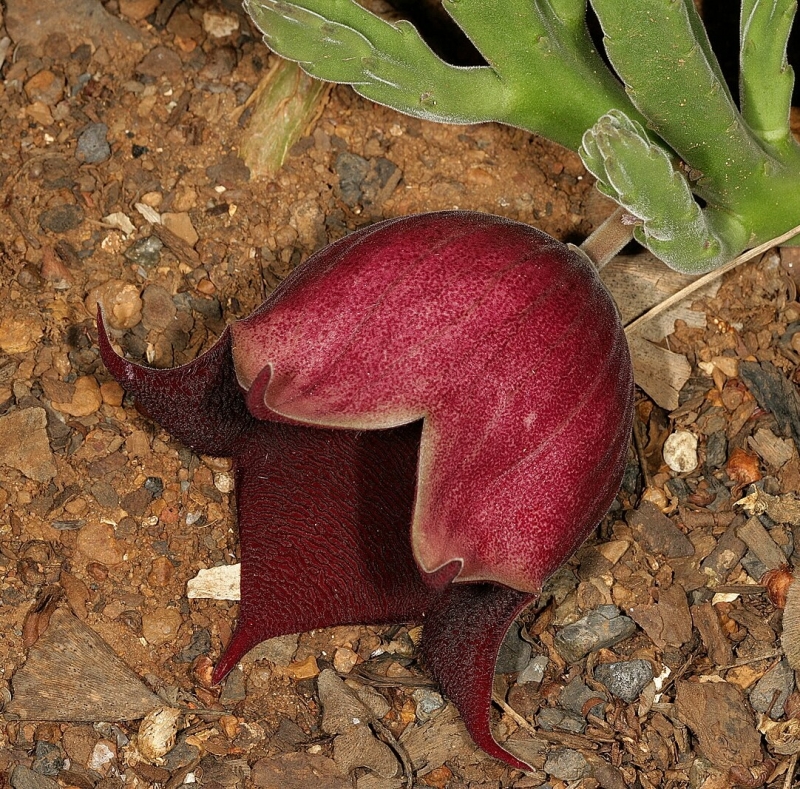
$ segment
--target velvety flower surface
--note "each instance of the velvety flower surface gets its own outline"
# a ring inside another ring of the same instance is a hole
[[[229,327],[214,347],[193,362],[172,370],[147,369],[116,356],[100,320],[100,347],[105,364],[146,414],[195,451],[234,459],[242,568],[240,620],[214,675],[220,680],[250,647],[269,637],[339,624],[422,622],[424,663],[457,707],[477,745],[518,768],[526,766],[492,739],[489,723],[493,671],[498,649],[516,614],[534,599],[545,579],[564,561],[605,513],[620,484],[632,416],[632,372],[627,347],[614,305],[587,260],[539,231],[501,218],[467,212],[442,212],[386,221],[350,235],[308,259],[252,316]]]

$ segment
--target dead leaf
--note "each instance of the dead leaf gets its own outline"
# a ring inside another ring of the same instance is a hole
[[[677,681],[676,710],[678,718],[693,731],[704,755],[717,767],[727,769],[736,766],[750,767],[762,760],[760,737],[745,697],[739,689],[727,682],[705,683]]]
[[[12,678],[13,697],[7,708],[8,715],[27,720],[88,721],[123,721],[139,719],[163,704],[120,659],[94,631],[64,609],[58,609],[52,614],[48,628],[30,651],[26,662]]]
[[[691,367],[685,356],[677,354],[657,344],[674,331],[675,320],[681,320],[691,327],[705,327],[705,313],[691,309],[692,299],[686,299],[659,315],[628,337],[632,357],[636,383],[661,407],[671,411],[678,407],[678,393],[691,375]],[[601,277],[618,305],[623,323],[627,324],[677,292],[695,279],[672,270],[648,253],[641,253],[634,257],[618,256],[602,269]],[[714,296],[720,285],[718,279],[693,294],[693,299]]]

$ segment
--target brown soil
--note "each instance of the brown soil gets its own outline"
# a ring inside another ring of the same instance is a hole
[[[236,603],[186,598],[186,584],[201,568],[236,562],[237,548],[227,463],[195,456],[138,414],[99,361],[94,311],[98,298],[109,304],[117,344],[131,357],[163,367],[186,362],[210,345],[226,323],[249,314],[291,269],[326,243],[380,218],[453,207],[497,213],[532,224],[562,240],[582,239],[608,211],[576,156],[518,130],[494,126],[443,126],[406,118],[336,87],[275,178],[254,179],[236,156],[249,117],[243,105],[274,60],[234,3],[211,0],[179,4],[163,28],[135,18],[149,4],[112,0],[105,6],[126,28],[57,25],[62,3],[37,3],[56,31],[37,41],[9,2],[5,23],[12,42],[0,83],[0,199],[0,435],[6,443],[0,474],[0,691],[7,693],[55,607],[66,608],[92,628],[152,690],[198,712],[184,716],[179,744],[190,756],[152,765],[129,758],[139,724],[15,721],[0,715],[0,776],[33,764],[54,745],[71,762],[47,774],[69,786],[179,785],[189,776],[206,786],[271,786],[267,767],[283,757],[283,785],[350,785],[339,771],[309,779],[311,759],[332,756],[331,738],[321,731],[315,676],[332,656],[364,666],[379,645],[410,643],[406,630],[352,627],[299,635],[244,664],[243,693],[208,687],[208,668],[232,633]],[[791,493],[800,481],[800,459],[791,432],[740,375],[739,363],[758,360],[793,382],[800,359],[800,307],[787,259],[774,256],[732,275],[705,305],[708,329],[676,328],[668,347],[688,355],[696,373],[682,392],[683,407],[667,415],[641,395],[638,408],[640,457],[633,460],[618,506],[569,566],[557,597],[526,618],[534,652],[551,658],[542,683],[522,685],[503,677],[504,699],[531,723],[542,708],[558,708],[561,689],[577,676],[598,689],[584,659],[568,666],[553,645],[556,632],[601,604],[614,602],[640,626],[632,637],[588,657],[589,664],[641,657],[651,662],[656,677],[669,667],[660,695],[626,703],[602,693],[602,706],[586,710],[583,733],[542,732],[533,775],[525,776],[471,750],[459,732],[439,761],[417,770],[414,785],[444,787],[566,786],[552,759],[564,750],[582,753],[590,767],[573,787],[727,786],[736,778],[751,786],[782,786],[793,751],[761,737],[747,694],[780,658],[780,613],[759,588],[712,603],[713,586],[753,585],[763,564],[738,556],[708,573],[708,558],[748,520],[734,504],[756,480],[771,494]],[[395,736],[414,725],[416,663],[399,649],[387,682],[375,683],[391,707],[382,721]],[[676,426],[700,438],[701,465],[688,475],[670,471],[661,458],[663,442]],[[691,556],[675,556],[647,535],[667,528],[640,504],[646,494],[693,546]],[[702,734],[705,725],[737,738],[755,737],[755,755],[732,763]],[[735,701],[711,694],[700,724],[685,699],[700,678],[735,689]],[[132,254],[157,231],[137,204],[171,216],[171,228],[150,258]],[[783,556],[792,556],[796,524],[777,522],[766,533]],[[368,163],[357,193],[343,189],[346,153]],[[498,737],[531,737],[512,714],[497,710]],[[360,769],[352,777],[359,787],[401,786]],[[213,37],[208,13],[238,24],[228,36]],[[800,697],[791,693],[777,722],[796,722]],[[763,429],[782,442],[765,450]]]

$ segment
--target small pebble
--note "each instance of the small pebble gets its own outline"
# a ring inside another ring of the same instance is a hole
[[[151,15],[159,6],[159,0],[119,0],[119,11],[123,16],[136,21],[140,21],[145,19]]]
[[[214,485],[216,489],[223,493],[231,493],[234,488],[234,480],[232,475],[224,472],[214,474]]]
[[[664,443],[663,450],[664,460],[671,470],[681,473],[689,473],[695,470],[698,464],[698,440],[694,434],[685,430],[677,430],[668,437]]]
[[[76,417],[88,416],[96,412],[102,404],[102,398],[99,386],[94,376],[84,376],[75,380],[74,391],[71,401],[67,403],[53,402],[53,407],[60,412]]]
[[[589,775],[591,771],[590,766],[584,756],[578,751],[571,749],[560,749],[548,755],[544,768],[545,772],[557,779],[564,781],[577,781]]]
[[[415,713],[417,720],[421,723],[425,723],[433,717],[445,706],[445,702],[442,696],[438,692],[423,688],[419,688],[412,693],[412,697],[416,703]]]
[[[25,84],[24,89],[28,99],[32,102],[39,102],[49,106],[55,106],[63,97],[65,82],[64,78],[56,74],[49,70],[45,69],[38,72],[31,77]]]
[[[170,642],[175,638],[183,620],[179,611],[174,608],[158,608],[142,615],[142,634],[148,643],[156,646]]]
[[[124,391],[120,385],[115,381],[106,381],[100,385],[100,392],[103,402],[107,405],[117,407],[121,406],[124,398]]]
[[[113,526],[99,521],[92,521],[77,532],[77,550],[89,559],[107,566],[117,565],[123,561],[124,553],[122,545],[116,538]]]
[[[345,647],[338,647],[334,653],[333,662],[334,668],[341,674],[349,674],[358,661],[358,655],[352,649]]]
[[[563,689],[559,697],[559,706],[583,718],[587,711],[586,706],[589,701],[593,702],[593,706],[588,711],[597,716],[602,718],[603,710],[603,704],[606,698],[604,693],[589,688],[579,677],[574,677]]]
[[[708,469],[717,469],[722,468],[727,459],[727,448],[728,450],[727,438],[724,431],[719,430],[708,436],[706,444],[706,457],[705,462]]]
[[[151,476],[146,478],[144,484],[144,488],[155,498],[160,496],[164,489],[163,480],[159,477]]]
[[[89,123],[79,135],[77,144],[76,155],[78,159],[90,164],[96,164],[107,160],[111,155],[111,149],[107,139],[108,127],[105,123]]]
[[[185,647],[175,656],[174,660],[179,663],[191,663],[197,658],[210,652],[211,648],[211,637],[209,631],[205,628],[201,628],[193,633],[190,643]]]
[[[169,292],[163,287],[159,285],[148,285],[142,295],[143,306],[142,315],[142,324],[148,331],[155,330],[164,330],[174,321],[177,313],[177,308]]]
[[[104,224],[115,229],[121,230],[127,236],[131,235],[136,229],[128,216],[123,212],[114,212],[103,217]]]
[[[53,207],[40,213],[38,219],[38,223],[42,230],[49,231],[56,233],[64,233],[79,227],[83,221],[84,217],[83,211],[78,204],[69,204],[69,203]]]
[[[544,707],[536,714],[536,722],[539,727],[546,731],[560,730],[578,734],[584,733],[586,726],[586,722],[583,717],[572,712],[550,707]]]
[[[216,11],[207,11],[203,13],[203,28],[208,35],[213,38],[224,38],[235,34],[239,29],[239,21],[237,15],[223,13]]]
[[[9,316],[0,321],[0,351],[9,354],[17,354],[26,353],[35,349],[37,344],[44,332],[44,324],[40,315],[36,314],[15,313],[13,317]]]
[[[65,767],[65,760],[60,748],[56,745],[52,743],[44,741],[38,741],[36,745],[34,761],[31,768],[40,775],[55,776]]]
[[[29,768],[22,765],[17,765],[12,771],[9,778],[10,786],[14,789],[60,789],[59,784],[54,780],[46,776],[40,775]]]
[[[192,743],[186,742],[185,733],[178,736],[176,744],[163,758],[163,767],[169,771],[174,772],[189,765],[198,763],[201,755],[202,755],[198,746]],[[189,783],[186,778],[185,783]]]
[[[607,663],[596,666],[594,673],[595,678],[606,686],[611,694],[628,703],[634,702],[645,687],[653,678],[653,670],[650,661],[642,659]]]
[[[184,212],[178,213],[168,213],[161,214],[162,224],[177,236],[193,247],[200,238],[195,228],[188,213]]]
[[[538,683],[542,683],[549,661],[548,657],[544,655],[538,655],[531,660],[523,671],[519,675],[517,679],[517,684]]]
[[[225,705],[233,705],[246,698],[246,692],[243,671],[237,666],[228,674],[224,682],[224,686],[220,698],[220,702]]]
[[[783,716],[785,704],[794,687],[794,673],[787,660],[784,658],[763,676],[755,685],[750,692],[749,696],[751,705],[757,712],[765,713],[770,709],[770,718],[777,720]]]
[[[116,279],[112,279],[101,285],[92,289],[85,300],[85,305],[90,314],[94,315],[98,303],[102,305],[105,318],[111,328],[120,330],[131,329],[141,321],[143,304],[138,289],[135,285]]]
[[[57,473],[54,456],[50,446],[46,428],[47,416],[44,408],[29,408],[12,412],[0,418],[0,465],[16,469],[29,478],[39,482],[49,482]]]
[[[150,572],[147,578],[148,584],[152,587],[158,587],[162,588],[168,586],[171,580],[173,573],[173,566],[171,561],[167,557],[159,556],[153,559]]]
[[[635,632],[636,626],[632,619],[621,614],[615,605],[602,605],[576,622],[561,629],[555,637],[555,645],[557,650],[568,663],[576,663],[591,652],[601,648],[608,648],[627,638]]]
[[[96,771],[106,775],[109,764],[116,759],[116,748],[112,742],[104,740],[100,740],[94,747],[87,765],[88,769]]]
[[[362,198],[362,185],[369,171],[369,161],[360,156],[349,152],[343,152],[337,156],[335,163],[335,170],[339,178],[339,193],[342,200],[348,207],[355,208],[360,202]]]

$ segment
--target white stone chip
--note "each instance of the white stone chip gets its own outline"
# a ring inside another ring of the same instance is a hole
[[[206,598],[221,600],[240,600],[241,564],[233,564],[198,570],[198,575],[187,581],[187,597],[191,599]]]
[[[666,439],[663,448],[663,458],[671,470],[681,473],[690,473],[698,467],[698,455],[697,451],[698,443],[697,437],[692,433],[686,430],[677,430]]]

